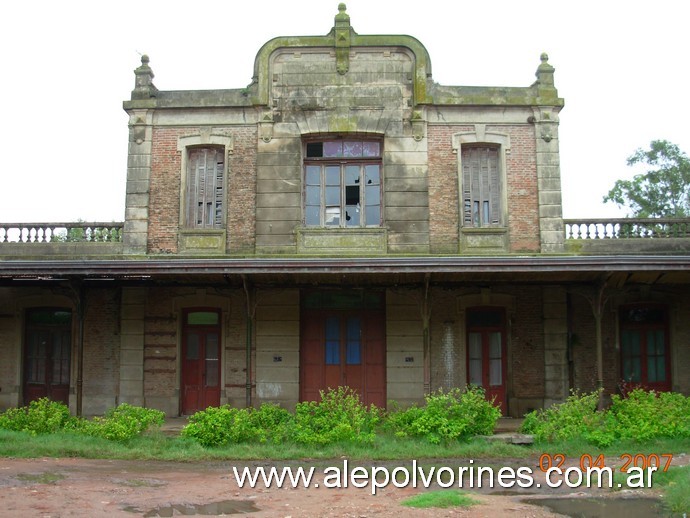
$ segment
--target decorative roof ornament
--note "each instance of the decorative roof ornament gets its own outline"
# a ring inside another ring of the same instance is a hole
[[[154,74],[152,70],[149,66],[149,56],[145,54],[141,56],[141,66],[134,70],[135,76],[135,87],[131,94],[131,99],[134,100],[148,99],[157,96],[158,90],[153,83]]]
[[[335,17],[334,35],[335,39],[336,55],[336,68],[338,73],[342,75],[346,74],[349,69],[349,58],[351,43],[351,32],[350,17],[346,12],[346,3],[340,3],[338,7],[339,12]]]

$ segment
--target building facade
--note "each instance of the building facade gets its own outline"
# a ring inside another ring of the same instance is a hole
[[[564,220],[562,215],[558,126],[563,103],[554,85],[554,69],[542,54],[533,85],[515,88],[446,86],[433,82],[430,57],[421,42],[409,36],[357,35],[342,3],[332,29],[326,36],[278,37],[266,43],[257,53],[252,84],[242,89],[199,91],[158,91],[147,55],[135,72],[135,88],[123,107],[130,118],[125,220],[121,223],[0,223],[0,408],[13,407],[43,396],[67,402],[76,414],[98,414],[122,402],[158,408],[170,415],[186,415],[219,403],[245,407],[271,401],[290,408],[300,401],[315,399],[325,387],[351,386],[367,404],[419,403],[430,390],[482,385],[506,415],[515,416],[565,400],[571,389],[618,392],[623,382],[690,394],[690,302],[686,294],[690,268],[688,220]]]

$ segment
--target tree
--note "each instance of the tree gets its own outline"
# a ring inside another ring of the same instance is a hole
[[[690,159],[678,146],[665,140],[655,140],[651,142],[649,150],[638,149],[627,160],[628,165],[646,164],[650,169],[645,173],[635,175],[631,180],[617,180],[613,187],[603,199],[604,202],[614,202],[620,207],[626,207],[631,210],[633,217],[690,217]]]

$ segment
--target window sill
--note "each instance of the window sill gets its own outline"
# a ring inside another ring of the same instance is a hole
[[[226,246],[226,229],[200,229],[188,228],[186,229],[180,229],[179,236],[179,252],[182,254],[224,254]]]
[[[472,227],[461,228],[459,238],[460,253],[469,253],[484,254],[503,253],[507,251],[509,247],[508,230],[504,227],[482,227],[478,228]]]
[[[310,227],[301,227],[296,230],[297,237],[298,253],[304,254],[331,255],[376,254],[385,254],[387,250],[387,229],[382,227],[372,228],[332,228]]]

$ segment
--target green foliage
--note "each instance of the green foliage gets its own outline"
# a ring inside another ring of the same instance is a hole
[[[182,436],[190,438],[204,446],[216,447],[234,443],[255,442],[264,442],[268,441],[279,442],[285,438],[291,425],[292,417],[288,411],[274,404],[265,403],[257,410],[250,408],[239,409],[226,405],[219,407],[210,407],[191,416],[188,423],[181,432]]]
[[[664,487],[664,506],[671,512],[685,515],[690,513],[690,465],[685,466],[671,467],[667,472],[659,471],[654,474],[654,483],[655,487]]]
[[[601,390],[587,394],[573,391],[564,403],[553,405],[545,410],[536,410],[527,414],[520,429],[524,433],[533,434],[536,441],[548,441],[569,440],[581,437],[594,437],[603,424],[603,415],[597,411]]]
[[[466,440],[474,436],[491,434],[497,421],[501,414],[500,409],[494,405],[492,401],[487,401],[484,390],[479,387],[470,386],[465,390],[454,388],[446,392],[440,390],[426,396],[426,406],[421,408],[414,406],[402,411],[396,411],[389,413],[385,427],[401,437],[408,436],[422,437],[434,444],[451,441]]]
[[[381,411],[373,405],[366,407],[361,401],[356,392],[348,387],[340,387],[320,392],[321,401],[300,402],[296,407],[294,418],[294,427],[292,431],[292,438],[295,442],[305,444],[327,444],[343,441],[349,441],[357,443],[372,443],[375,438],[375,429],[381,418]]]
[[[662,437],[677,438],[690,438],[690,399],[678,393],[657,393],[636,388],[624,397],[613,395],[611,408],[609,410],[610,417],[609,422],[610,432],[617,438],[645,441]]]
[[[439,508],[462,507],[469,507],[478,503],[476,500],[456,490],[439,490],[421,493],[402,501],[401,504],[408,507],[419,508]]]
[[[32,401],[27,407],[9,409],[0,415],[0,428],[8,430],[26,432],[32,435],[45,434],[52,434],[64,431],[119,441],[127,440],[140,434],[151,426],[163,424],[164,413],[156,410],[133,406],[128,404],[122,404],[117,407],[109,409],[103,417],[95,417],[90,421],[83,418],[71,417],[67,406],[59,402],[51,401],[47,397]]]
[[[82,419],[75,422],[73,429],[78,432],[83,434],[115,441],[127,441],[140,435],[151,427],[162,425],[165,415],[162,411],[122,403],[118,406],[110,409],[101,417],[95,417],[90,421]]]
[[[522,433],[534,434],[536,442],[570,440],[582,438],[591,444],[607,447],[621,440],[631,440],[642,442],[662,438],[690,438],[690,399],[678,393],[658,393],[637,388],[624,396],[613,395],[610,409],[600,411],[596,410],[600,392],[596,391],[589,394],[573,393],[564,403],[555,405],[545,410],[534,411],[526,415],[521,428]]]
[[[53,433],[62,429],[70,423],[72,419],[70,415],[68,407],[62,403],[52,401],[47,398],[42,398],[30,402],[29,406],[18,408],[11,408],[0,414],[0,428],[8,430],[26,432],[32,435]]]
[[[649,150],[638,149],[627,160],[628,165],[646,164],[649,168],[645,173],[637,174],[630,180],[618,180],[602,201],[615,203],[620,207],[626,207],[631,210],[634,217],[690,217],[690,158],[676,145],[664,140],[656,140],[651,142]]]

